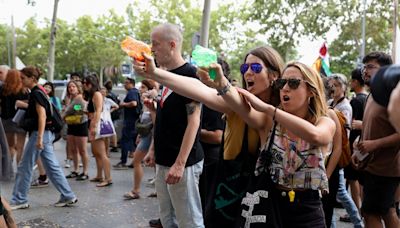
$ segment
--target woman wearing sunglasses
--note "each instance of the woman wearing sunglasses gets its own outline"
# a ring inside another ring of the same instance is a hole
[[[269,151],[263,150],[257,163],[256,174],[265,166],[268,170],[275,185],[270,192],[273,198],[278,200],[278,209],[280,211],[282,227],[326,227],[324,217],[321,200],[321,193],[328,190],[328,183],[324,163],[324,159],[328,151],[335,132],[335,123],[327,115],[327,107],[325,100],[323,82],[319,75],[311,68],[301,63],[295,62],[288,64],[283,71],[282,78],[275,81],[276,88],[280,90],[280,96],[281,104],[279,108],[267,104],[246,90],[237,89],[243,95],[253,108],[266,114],[267,118],[252,117],[259,124],[258,128],[268,125],[276,124],[273,143]],[[222,97],[232,105],[236,106],[238,102],[230,98],[236,91],[232,89]],[[272,159],[268,165],[264,163],[264,155]],[[251,109],[247,115],[251,116]]]
[[[216,195],[216,198],[223,199],[219,202],[212,201],[209,208],[204,211],[204,215],[206,227],[217,227],[222,226],[229,227],[233,227],[234,220],[240,213],[239,209],[241,200],[247,184],[248,177],[253,173],[260,143],[265,141],[271,126],[265,125],[257,130],[253,129],[256,124],[258,118],[252,116],[259,116],[260,119],[264,119],[265,114],[252,109],[251,115],[247,115],[250,107],[240,95],[239,93],[235,93],[235,97],[239,103],[234,107],[224,100],[223,95],[227,90],[216,91],[198,80],[192,78],[177,76],[167,71],[156,68],[152,57],[145,55],[145,63],[134,61],[134,68],[137,73],[143,76],[157,81],[177,93],[202,103],[214,110],[225,113],[226,125],[224,132],[223,147],[223,154],[220,159],[223,164],[225,171],[235,170],[241,175],[238,179],[243,178],[242,182],[237,189],[230,188],[229,191],[234,191],[236,196],[228,195]],[[244,63],[241,67],[242,79],[244,88],[264,102],[276,105],[279,101],[278,97],[273,95],[272,82],[280,77],[284,65],[281,56],[272,48],[267,46],[263,46],[251,50],[245,57]],[[217,78],[223,78],[224,83],[228,83],[219,64],[212,64],[211,68],[217,72]],[[198,69],[198,76],[203,79],[209,78],[208,73],[206,69]],[[222,187],[222,183],[218,180],[221,177],[217,177],[215,183],[208,183],[215,189]],[[214,83],[206,79],[205,83]],[[232,204],[226,204],[226,202],[232,202]]]

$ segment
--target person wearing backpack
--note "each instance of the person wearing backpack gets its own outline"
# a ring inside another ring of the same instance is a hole
[[[346,97],[347,85],[347,79],[344,75],[340,74],[332,74],[330,77],[329,84],[332,90],[333,94],[333,98],[328,101],[328,105],[332,108],[340,112],[341,113],[336,112],[338,118],[341,123],[342,131],[342,154],[348,155],[350,149],[349,146],[348,135],[349,135],[352,118],[352,108],[349,101]],[[350,160],[348,159],[344,161],[342,159],[345,157],[341,156],[338,165],[339,179],[337,193],[336,198],[342,205],[346,210],[349,215],[351,221],[354,225],[354,227],[363,227],[363,223],[361,219],[359,212],[353,200],[350,196],[346,189],[344,177],[344,167],[349,165]],[[333,217],[332,222],[332,227],[336,227],[336,221]]]
[[[44,88],[38,85],[38,81],[42,73],[38,68],[30,66],[21,69],[21,77],[23,85],[31,90],[31,94],[29,99],[28,108],[24,118],[25,126],[29,126],[30,135],[21,161],[17,171],[16,179],[10,204],[12,210],[29,208],[28,199],[28,193],[34,165],[39,156],[41,157],[44,167],[49,178],[55,187],[61,194],[59,199],[54,206],[59,207],[63,207],[76,204],[78,200],[67,181],[54,153],[53,143],[55,127],[54,118],[55,114],[48,97],[46,96]]]

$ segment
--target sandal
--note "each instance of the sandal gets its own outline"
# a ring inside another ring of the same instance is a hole
[[[74,178],[78,177],[78,173],[74,171],[73,171],[68,175],[67,174],[66,178]]]
[[[89,180],[91,182],[103,182],[103,178],[101,177],[96,177]]]
[[[126,192],[123,196],[126,200],[139,199],[140,197],[139,193],[138,193],[131,191],[130,192]]]
[[[83,173],[79,174],[76,178],[77,181],[83,181],[88,179],[90,177],[86,174]]]
[[[103,181],[100,183],[95,186],[97,187],[106,187],[112,185],[112,181],[110,180],[108,181]]]

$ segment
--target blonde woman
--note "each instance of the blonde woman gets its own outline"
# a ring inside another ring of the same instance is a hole
[[[281,107],[278,108],[263,102],[252,94],[242,89],[229,89],[223,98],[233,105],[237,103],[232,97],[237,91],[243,95],[253,108],[266,114],[265,118],[253,117],[259,126],[276,124],[275,134],[270,152],[264,149],[260,154],[256,168],[256,176],[260,173],[264,167],[268,167],[274,186],[268,195],[277,199],[283,227],[326,227],[324,217],[321,200],[321,193],[328,191],[328,182],[324,162],[325,155],[329,152],[329,145],[332,141],[336,128],[332,119],[327,116],[327,107],[325,103],[324,87],[321,78],[313,69],[299,62],[292,62],[287,65],[283,71],[282,78],[275,81],[276,88],[280,90]],[[225,87],[227,83],[220,83],[218,89]],[[266,160],[271,162],[265,164]]]
[[[81,82],[70,80],[67,85],[67,96],[70,100],[70,102],[65,108],[62,114],[63,118],[65,119],[68,126],[67,131],[67,141],[69,153],[73,155],[73,170],[70,174],[65,177],[70,178],[76,178],[76,180],[81,181],[87,180],[89,178],[88,173],[88,166],[89,160],[87,152],[88,126],[88,118],[85,113],[87,108],[87,102],[83,98],[83,93],[82,86]],[[79,155],[82,161],[83,169],[81,173],[79,173]],[[68,122],[68,118],[74,117],[79,117],[78,121],[74,122]]]

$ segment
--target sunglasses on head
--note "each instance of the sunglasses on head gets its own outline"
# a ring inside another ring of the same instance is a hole
[[[283,89],[283,88],[287,83],[289,87],[289,88],[294,90],[298,88],[302,80],[303,79],[293,79],[295,78],[285,79],[280,78],[276,80],[275,81],[275,88],[279,89],[279,90]]]
[[[263,67],[261,64],[257,63],[253,63],[247,64],[245,63],[240,66],[240,71],[243,76],[246,72],[247,72],[249,68],[255,73],[260,73],[262,71]]]

